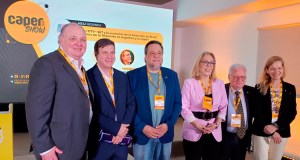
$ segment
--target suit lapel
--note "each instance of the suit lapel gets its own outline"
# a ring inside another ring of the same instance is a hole
[[[114,94],[116,105],[117,103],[118,95],[120,87],[120,83],[117,82],[120,82],[119,78],[120,78],[118,73],[114,71],[116,70],[114,69],[113,79],[114,83]]]
[[[144,89],[143,90],[144,99],[146,102],[144,103],[148,106],[149,112],[150,114],[151,112],[151,108],[150,108],[151,106],[149,96],[149,90],[148,81],[147,70],[145,66],[144,66],[142,70],[141,69],[139,77],[142,88],[146,88]]]
[[[93,71],[94,73],[96,82],[98,87],[101,89],[102,93],[104,93],[105,97],[110,100],[112,106],[113,104],[112,99],[109,92],[104,80],[102,75],[98,67],[97,66],[96,64],[94,67],[94,71]]]
[[[165,92],[166,95],[165,100],[165,109],[164,113],[168,113],[170,109],[170,108],[166,106],[171,106],[170,103],[170,98],[171,100],[170,95],[171,91],[170,91],[172,86],[171,85],[172,82],[171,82],[170,78],[166,72],[165,73],[164,69],[161,69],[162,73],[162,78],[166,87]],[[164,119],[164,115],[166,114],[164,114],[162,118],[163,119]]]
[[[67,72],[72,78],[79,87],[82,92],[82,94],[83,92],[85,96],[87,96],[86,92],[81,81],[80,80],[80,79],[77,73],[66,60],[58,51],[56,53],[60,61],[62,62],[63,66]]]
[[[250,92],[249,94],[250,90],[249,92],[248,90],[244,85],[243,89],[245,102],[246,103],[246,107],[248,115],[250,115],[249,112],[250,114],[249,104]],[[251,116],[248,116],[248,121],[250,117]]]
[[[193,78],[193,83],[192,84],[194,87],[194,92],[195,90],[194,94],[196,94],[198,99],[199,100],[203,99],[203,97],[205,94],[205,92],[202,87],[200,83],[200,80],[195,80],[197,79]]]

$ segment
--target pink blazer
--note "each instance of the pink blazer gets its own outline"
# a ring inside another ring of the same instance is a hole
[[[204,92],[201,85],[199,81],[193,78],[189,78],[184,81],[184,84],[182,90],[182,110],[181,114],[184,119],[183,126],[182,137],[187,140],[194,142],[198,141],[201,137],[202,133],[188,122],[189,120],[196,119],[196,121],[202,125],[206,125],[209,123],[214,123],[215,118],[211,119],[212,120],[206,121],[201,119],[195,118],[192,112],[204,112],[207,110],[202,108],[202,103]],[[227,106],[228,102],[226,94],[224,82],[222,80],[216,79],[212,84],[212,89],[213,105],[212,112],[219,111],[218,116],[224,120],[227,112]],[[220,126],[212,132],[215,139],[219,142],[222,140],[222,135],[221,126]]]

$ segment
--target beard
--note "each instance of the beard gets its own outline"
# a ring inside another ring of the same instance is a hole
[[[161,63],[159,64],[150,64],[148,65],[151,70],[155,71],[160,70],[162,64]]]

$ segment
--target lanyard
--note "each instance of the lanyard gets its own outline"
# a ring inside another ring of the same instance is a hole
[[[76,68],[74,64],[70,61],[69,57],[67,57],[67,56],[61,48],[58,48],[58,50],[64,58],[65,58],[69,65],[71,65],[71,67],[75,70],[77,74],[80,79],[80,80],[84,87],[87,95],[89,95],[89,91],[87,85],[86,74],[84,69],[82,70],[83,74],[81,76],[76,70]]]
[[[234,106],[235,110],[237,111],[238,106],[241,101],[241,99],[242,91],[238,91],[239,93],[237,96],[236,94],[231,87],[230,88],[232,95],[236,95],[236,98],[233,98]]]
[[[112,76],[113,69],[111,69],[109,73],[109,80],[110,78],[109,83],[106,79],[106,77],[105,79],[103,75],[102,75],[106,85],[110,93],[113,100],[114,108],[116,105],[116,103],[114,97],[114,87],[113,74]]]
[[[282,98],[282,89],[283,91],[282,85],[282,81],[280,84],[280,88],[279,95],[276,95],[276,93],[271,83],[270,85],[270,89],[271,97],[273,100],[275,104],[277,109],[279,110]]]
[[[153,86],[157,89],[158,94],[160,94],[160,82],[162,78],[162,74],[160,69],[158,73],[159,73],[158,81],[158,85],[157,86],[155,85],[153,80],[152,77],[151,77],[149,72],[147,70],[147,74],[148,78]]]
[[[211,85],[211,81],[209,80],[207,88],[205,87],[201,79],[200,82],[200,83],[205,93],[205,95],[208,95],[210,90]]]

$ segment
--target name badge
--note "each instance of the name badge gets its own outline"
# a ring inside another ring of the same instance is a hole
[[[279,114],[277,113],[272,113],[272,122],[276,122],[278,119]]]
[[[241,127],[241,114],[232,114],[231,117],[231,127]]]
[[[154,108],[157,110],[164,110],[164,99],[165,99],[163,95],[154,95]]]
[[[212,105],[213,107],[212,102],[212,98],[210,97],[204,96],[203,99],[203,108],[208,110],[212,110]]]

